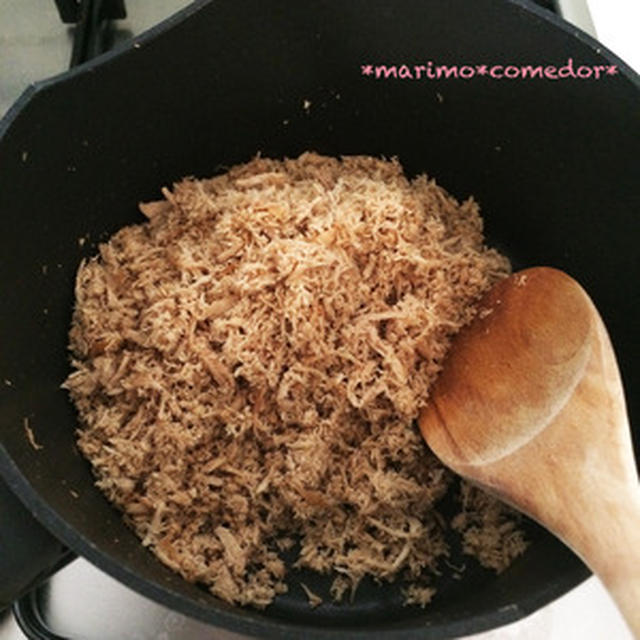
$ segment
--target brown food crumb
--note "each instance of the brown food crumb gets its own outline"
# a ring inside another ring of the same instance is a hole
[[[404,591],[405,601],[405,605],[416,605],[425,608],[431,601],[436,592],[436,590],[432,587],[421,586],[414,584],[410,584]]]
[[[41,450],[45,447],[36,441],[34,432],[30,426],[29,419],[28,417],[23,417],[23,425],[27,439],[32,448],[37,451]]]
[[[318,595],[311,590],[307,585],[300,581],[300,585],[304,591],[308,599],[311,608],[315,608],[323,603],[323,599]]]
[[[350,590],[352,583],[346,576],[338,574],[333,581],[330,590],[330,594],[335,603],[339,603],[343,600],[345,593]]]
[[[496,498],[467,483],[461,483],[461,497],[462,511],[452,520],[452,527],[462,534],[464,552],[477,558],[483,566],[493,569],[499,573],[505,570],[517,556],[523,553],[527,546],[523,531],[518,527],[521,517],[513,511],[509,510]]]
[[[140,206],[149,222],[124,228],[99,247],[99,255],[81,264],[76,278],[76,302],[70,339],[74,370],[65,382],[80,414],[79,448],[92,463],[99,487],[123,513],[126,521],[163,563],[229,602],[264,607],[286,589],[282,550],[299,541],[297,566],[335,575],[329,595],[336,600],[353,595],[364,575],[382,581],[427,579],[449,551],[445,537],[450,528],[435,507],[454,479],[429,451],[413,422],[438,372],[452,336],[473,317],[475,300],[510,269],[506,259],[483,245],[482,222],[474,200],[459,203],[424,175],[408,181],[398,162],[358,156],[335,159],[308,153],[295,160],[255,159],[209,180],[186,179],[163,191],[165,200]],[[466,548],[487,564],[501,569],[521,547],[515,543],[515,531],[499,529],[512,518],[506,508],[490,502],[489,534],[469,498],[456,525],[465,537]],[[408,601],[426,605],[432,589],[414,586],[406,591]]]

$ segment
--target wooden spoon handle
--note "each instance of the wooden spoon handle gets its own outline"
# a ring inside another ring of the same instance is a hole
[[[632,496],[624,493],[615,497],[603,505],[602,518],[599,522],[589,518],[590,531],[585,535],[584,527],[576,534],[577,540],[566,540],[602,581],[621,611],[636,639],[640,640],[640,490],[636,490]]]
[[[591,359],[586,369],[584,378],[574,392],[574,402],[571,406],[572,418],[564,420],[566,436],[573,432],[566,428],[568,424],[580,425],[581,429],[573,431],[574,438],[582,436],[590,442],[578,464],[570,465],[574,472],[564,481],[566,512],[569,517],[555,523],[560,529],[560,536],[568,538],[568,542],[602,581],[621,611],[636,639],[640,640],[640,491],[622,385],[616,359],[605,327],[594,306],[594,334]],[[574,442],[573,450],[581,447]],[[605,408],[599,413],[596,408]],[[570,446],[567,440],[565,450]]]

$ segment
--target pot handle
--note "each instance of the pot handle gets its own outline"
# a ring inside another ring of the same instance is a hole
[[[12,492],[0,476],[0,612],[10,605],[16,600],[59,569],[75,558],[75,554],[69,550],[43,527]]]

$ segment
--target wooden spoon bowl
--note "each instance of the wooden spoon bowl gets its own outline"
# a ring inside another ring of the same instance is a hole
[[[636,636],[640,639],[640,494],[621,380],[614,354],[604,325],[591,299],[575,280],[559,270],[542,267],[524,270],[497,284],[480,303],[478,315],[455,339],[442,371],[418,420],[422,434],[436,455],[457,473],[486,488],[542,524],[572,548],[601,579],[610,592]]]

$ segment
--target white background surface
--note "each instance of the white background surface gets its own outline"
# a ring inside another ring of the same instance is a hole
[[[587,2],[598,40],[620,57],[637,72],[640,73],[640,0],[587,0]]]

